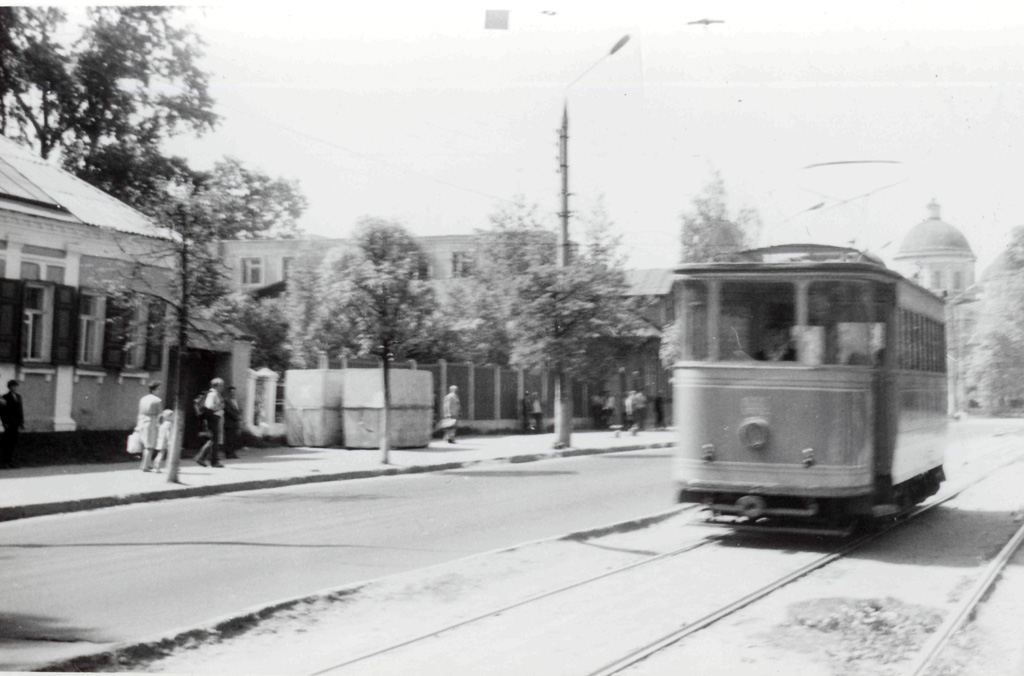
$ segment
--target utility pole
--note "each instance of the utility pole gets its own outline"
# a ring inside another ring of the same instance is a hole
[[[571,87],[605,59],[620,50],[629,40],[629,36],[625,35],[603,56],[595,62],[565,87],[562,124],[559,130],[559,162],[561,178],[561,198],[560,225],[557,244],[557,267],[562,268],[568,267],[570,260],[569,220],[570,216],[569,202],[568,123],[568,93]],[[570,445],[572,426],[572,381],[561,364],[555,364],[555,404],[554,408],[555,420],[555,448],[564,448]]]
[[[562,208],[560,214],[560,229],[558,235],[557,263],[559,267],[566,267],[569,262],[569,241],[568,230],[570,213],[569,209],[568,142],[568,119],[566,102],[563,107],[563,118],[559,136],[560,146],[561,200]]]
[[[569,239],[569,220],[568,129],[567,100],[563,107],[563,117],[559,135],[560,143],[561,202],[560,223],[557,246],[557,266],[562,269],[569,265],[570,244]],[[564,448],[570,446],[572,422],[572,410],[571,381],[561,364],[555,364],[555,403],[554,407],[555,425],[555,448]]]

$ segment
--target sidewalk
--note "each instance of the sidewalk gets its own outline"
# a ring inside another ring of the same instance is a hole
[[[202,467],[189,460],[182,460],[177,484],[167,483],[165,473],[143,473],[136,462],[110,465],[75,465],[13,469],[0,472],[0,521],[151,501],[190,497],[307,483],[445,470],[492,462],[528,462],[540,459],[672,446],[676,440],[674,430],[641,432],[636,436],[625,434],[618,437],[609,431],[572,433],[572,448],[553,450],[554,434],[471,437],[459,439],[455,445],[436,440],[425,448],[390,451],[390,465],[381,465],[379,451],[312,448],[268,448],[243,450],[237,460],[226,460],[223,468]]]

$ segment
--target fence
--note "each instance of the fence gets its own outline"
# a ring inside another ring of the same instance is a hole
[[[441,402],[450,385],[457,385],[462,407],[460,420],[463,425],[482,431],[516,429],[523,427],[522,404],[525,393],[535,393],[539,396],[544,416],[550,422],[554,415],[555,374],[548,371],[526,371],[497,366],[450,362],[424,363],[408,360],[391,362],[391,368],[424,370],[433,373],[435,417],[441,418]],[[585,428],[596,419],[590,402],[593,396],[611,394],[617,401],[613,422],[623,422],[622,402],[624,394],[631,389],[644,390],[650,399],[660,398],[663,424],[671,424],[672,395],[668,372],[659,365],[657,340],[625,355],[615,368],[599,374],[590,380],[575,379],[572,384],[574,427]],[[381,368],[380,360],[376,358],[357,358],[322,354],[319,368]],[[650,424],[656,423],[652,401],[649,405],[651,419]]]
[[[441,417],[441,403],[450,386],[457,386],[462,406],[460,421],[465,425],[482,431],[519,428],[523,425],[522,412],[522,401],[526,392],[536,392],[540,399],[545,418],[552,418],[554,413],[554,374],[547,372],[529,372],[492,365],[441,362],[424,364],[410,361],[393,361],[390,368],[425,370],[433,374],[435,416]],[[573,382],[573,408],[576,424],[585,426],[590,414],[588,401],[591,393],[600,391],[593,385],[581,382]],[[380,360],[373,358],[341,358],[321,360],[321,364],[334,368],[381,368]]]

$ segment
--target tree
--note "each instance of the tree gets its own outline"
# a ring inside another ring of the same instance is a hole
[[[1012,400],[1024,400],[1024,226],[1019,226],[1011,232],[1011,240],[1005,252],[1000,258],[999,268],[989,275],[974,332],[967,344],[966,354],[961,355],[954,349],[955,358],[961,359],[964,379],[968,390],[974,390],[985,406],[992,411],[1007,407]],[[964,313],[965,309],[961,304],[952,307],[952,312]]]
[[[716,171],[711,179],[697,196],[693,198],[691,210],[681,214],[682,226],[681,236],[682,250],[681,262],[700,262],[712,260],[719,255],[748,248],[759,232],[761,219],[755,210],[748,208],[740,209],[733,217],[729,213],[725,185],[720,173]]]
[[[202,176],[192,169],[184,158],[164,155],[156,144],[141,144],[130,141],[115,141],[103,145],[91,152],[88,162],[77,160],[74,154],[69,155],[67,160],[78,177],[114,197],[146,214],[152,214],[165,197],[168,184],[182,186],[195,185]]]
[[[251,360],[254,367],[265,367],[282,374],[290,366],[291,358],[287,340],[289,327],[286,311],[286,298],[269,298],[257,299],[246,293],[235,293],[220,298],[211,309],[211,317],[219,324],[233,326],[252,338]]]
[[[261,171],[244,166],[238,159],[228,157],[216,163],[212,172],[201,176],[197,180],[204,189],[219,196],[214,203],[214,213],[218,223],[220,239],[293,238],[301,234],[297,222],[307,207],[307,201],[300,191],[297,182],[269,176]]]
[[[604,215],[591,223],[584,246],[578,248],[566,268],[547,262],[533,265],[520,275],[514,289],[511,333],[513,344],[511,362],[518,367],[530,369],[551,369],[556,376],[556,448],[570,445],[572,412],[571,379],[587,375],[612,356],[615,344],[622,339],[629,339],[638,327],[638,319],[625,295],[626,285],[621,258],[616,251],[616,240],[610,236],[610,223]]]
[[[184,390],[189,362],[190,337],[198,335],[215,339],[221,336],[211,334],[211,328],[200,321],[207,318],[206,312],[225,292],[222,265],[211,245],[217,234],[217,223],[208,193],[178,186],[170,186],[154,212],[155,222],[163,228],[164,238],[155,239],[150,251],[134,252],[134,264],[130,274],[109,280],[108,291],[124,300],[144,298],[160,301],[171,308],[171,313],[165,313],[163,325],[153,328],[162,333],[173,330],[177,352],[174,399],[175,425],[169,456],[167,482],[177,483],[183,439],[188,395]],[[153,272],[159,267],[171,269],[171,278],[167,283]]]
[[[217,120],[208,90],[208,74],[198,67],[202,46],[197,34],[177,23],[181,8],[158,6],[90,7],[88,21],[77,40],[62,42],[54,37],[67,32],[67,13],[55,8],[12,7],[0,9],[0,133],[31,143],[45,160],[62,147],[64,166],[74,173],[94,173],[104,164],[103,146],[115,143],[154,148],[161,140],[187,128],[199,133],[212,129]]]
[[[554,264],[556,236],[550,229],[543,226],[537,216],[537,206],[527,204],[521,195],[510,205],[501,207],[490,217],[490,229],[477,231],[472,268],[464,283],[447,291],[442,298],[442,315],[447,318],[454,330],[455,348],[459,360],[505,365],[510,363],[512,348],[510,325],[515,313],[513,290],[524,275],[536,266]]]
[[[399,224],[381,219],[364,218],[358,224],[353,247],[323,268],[327,275],[323,279],[323,305],[328,315],[345,324],[346,340],[355,343],[359,354],[378,356],[382,364],[384,402],[381,415],[380,438],[381,462],[389,463],[390,438],[390,363],[395,359],[407,356],[407,350],[422,334],[435,308],[433,292],[427,281],[420,279],[420,269],[423,253],[410,233]]]

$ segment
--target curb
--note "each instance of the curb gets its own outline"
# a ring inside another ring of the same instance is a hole
[[[233,492],[284,487],[293,485],[445,471],[475,466],[524,463],[563,457],[571,457],[673,447],[675,442],[656,442],[600,449],[568,449],[487,459],[372,469],[268,479],[253,480],[217,485],[186,487],[176,489],[33,504],[18,506],[0,507],[0,522],[64,513],[69,513],[131,504],[214,495]]]

